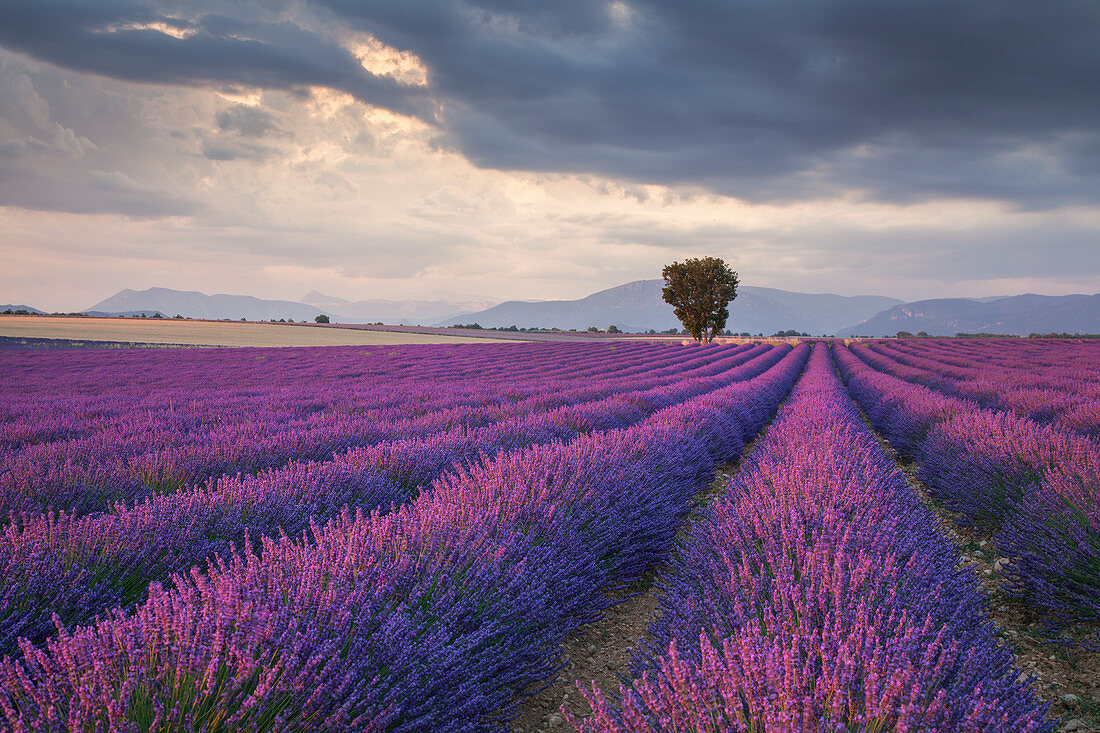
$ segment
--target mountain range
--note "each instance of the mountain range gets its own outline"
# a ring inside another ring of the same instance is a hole
[[[471,300],[347,300],[312,290],[300,302],[157,288],[138,291],[126,289],[86,310],[89,315],[126,315],[158,312],[167,317],[179,314],[190,318],[311,321],[321,313],[338,323],[381,322],[391,324],[446,326],[477,323],[483,327],[539,327],[583,330],[593,326],[603,329],[613,325],[627,332],[660,331],[680,327],[671,307],[661,300],[662,280],[640,280],[604,290],[576,300],[490,302]],[[811,334],[883,336],[903,331],[949,337],[959,332],[1016,334],[1043,333],[1100,333],[1100,295],[1043,296],[1031,294],[999,297],[935,299],[907,302],[885,296],[846,296],[792,292],[766,287],[740,286],[737,297],[730,305],[727,326],[732,332],[768,335],[790,329]],[[36,312],[31,306],[7,306]]]
[[[730,305],[727,326],[732,332],[768,335],[792,329],[814,335],[859,336],[891,336],[900,331],[924,332],[934,336],[953,336],[959,332],[1027,335],[1031,333],[1100,333],[1100,294],[1055,296],[1026,295],[923,300],[909,303],[884,296],[842,296],[831,294],[809,294],[762,287],[740,286],[735,300]],[[532,302],[510,301],[479,312],[466,313],[436,325],[477,323],[484,327],[516,325],[583,329],[593,325],[603,328],[613,324],[625,331],[664,330],[680,326],[671,307],[661,300],[662,280],[641,280],[595,293],[579,300]]]
[[[583,330],[591,326],[605,328],[612,324],[627,332],[681,328],[671,306],[664,302],[661,296],[663,280],[636,281],[598,292],[578,300],[529,302],[509,301],[481,311],[463,314],[438,322],[440,326],[477,323],[483,327],[554,327]],[[868,318],[903,301],[883,296],[842,296],[830,294],[806,294],[761,287],[742,286],[729,308],[730,315],[727,325],[732,331],[769,335],[780,330],[795,329],[817,335],[832,334],[845,325]]]
[[[314,306],[294,301],[268,300],[248,296],[219,294],[209,295],[196,291],[182,291],[155,287],[140,291],[125,289],[89,308],[88,313],[113,315],[128,312],[146,310],[150,313],[157,311],[168,317],[178,314],[186,317],[217,320],[227,318],[231,319],[264,320],[280,318],[311,321],[323,312]]]
[[[931,299],[896,305],[860,323],[840,330],[846,335],[890,336],[903,329],[912,333],[924,331],[931,335],[949,336],[960,332],[1028,335],[1032,333],[1100,333],[1100,294],[1055,296],[1025,294],[988,300],[952,299]]]
[[[338,322],[374,322],[379,321],[390,324],[423,324],[445,319],[460,313],[481,310],[495,305],[497,301],[476,301],[454,302],[446,300],[410,300],[398,301],[377,299],[371,300],[350,301],[311,290],[301,301],[314,306],[327,313],[335,315]]]

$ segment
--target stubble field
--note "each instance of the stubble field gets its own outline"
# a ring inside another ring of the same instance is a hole
[[[311,324],[296,324],[154,319],[28,316],[0,316],[0,337],[58,339],[149,344],[193,345],[237,347],[281,347],[407,344],[441,344],[494,342],[490,339],[397,331],[363,330]]]

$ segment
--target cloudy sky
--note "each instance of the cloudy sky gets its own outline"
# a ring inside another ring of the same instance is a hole
[[[923,297],[1100,291],[1100,4],[1092,0],[612,0],[0,0],[0,300],[51,309],[85,308],[122,288],[164,287],[296,299],[312,288],[346,298],[568,298],[659,273],[663,263],[709,253],[729,260],[744,283],[807,291]]]

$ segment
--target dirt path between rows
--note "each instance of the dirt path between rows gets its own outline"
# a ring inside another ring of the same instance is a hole
[[[562,654],[566,664],[548,685],[546,681],[532,685],[523,694],[539,691],[521,700],[511,726],[513,733],[531,733],[542,730],[569,727],[560,711],[564,708],[579,721],[592,715],[592,710],[578,689],[578,684],[589,690],[594,682],[605,693],[618,693],[620,682],[629,683],[632,652],[642,643],[649,640],[648,626],[658,614],[658,580],[670,570],[666,563],[652,568],[634,584],[613,596],[614,603],[601,618],[583,627],[563,644]],[[789,391],[779,404],[766,425],[743,447],[737,461],[717,467],[712,482],[695,496],[696,506],[679,529],[673,553],[687,538],[710,504],[727,493],[730,482],[766,435],[791,396]]]
[[[1059,730],[1080,733],[1100,733],[1100,622],[1059,624],[1057,619],[1006,595],[1002,588],[1004,581],[999,569],[1007,560],[997,553],[991,533],[962,523],[959,516],[932,499],[929,490],[916,476],[916,464],[898,462],[909,483],[938,517],[945,534],[959,551],[961,564],[974,570],[979,580],[979,587],[989,596],[988,613],[1016,655],[1019,666],[1031,677],[1037,694],[1052,704],[1047,717],[1063,720]]]
[[[861,409],[863,419],[886,453],[893,457],[909,484],[938,518],[944,534],[959,551],[961,565],[974,569],[981,589],[989,598],[987,611],[1003,639],[1012,649],[1019,665],[1031,679],[1036,693],[1051,704],[1048,718],[1062,721],[1058,731],[1080,733],[1100,733],[1100,622],[1056,624],[1057,619],[1042,613],[1003,593],[1000,569],[1007,560],[998,555],[990,532],[967,525],[957,513],[952,512],[933,498],[928,488],[917,476],[918,464],[903,461],[884,438],[874,429]],[[1058,626],[1058,632],[1052,631],[1052,624]]]
[[[588,690],[594,681],[604,692],[618,692],[621,675],[629,676],[632,654],[642,640],[648,638],[648,625],[655,618],[658,608],[657,582],[662,574],[668,572],[667,564],[651,568],[639,581],[612,596],[616,601],[601,618],[587,625],[563,644],[563,657],[568,661],[552,683],[540,692],[521,702],[518,714],[512,723],[513,733],[522,733],[568,727],[561,713],[562,706],[578,719],[585,718],[593,712],[577,688],[578,682]],[[678,542],[683,540],[711,502],[726,493],[729,482],[738,470],[740,462],[719,467],[711,484],[696,496],[697,507],[689,516],[677,536]],[[742,456],[748,456],[757,441],[745,445]]]
[[[960,564],[973,568],[979,580],[979,587],[990,596],[988,612],[1006,643],[1012,647],[1019,665],[1032,680],[1036,693],[1051,703],[1049,718],[1062,721],[1058,729],[1067,733],[1100,733],[1100,623],[1071,624],[1060,628],[1060,638],[1072,643],[1058,644],[1048,625],[1057,620],[1041,614],[1003,593],[998,560],[991,536],[964,526],[955,515],[933,500],[926,486],[916,478],[916,465],[904,463],[868,422],[868,428],[897,464],[911,486],[939,518],[946,537],[959,549]],[[617,595],[617,603],[607,610],[603,617],[585,627],[563,645],[565,666],[549,685],[522,703],[512,725],[512,733],[526,733],[568,726],[560,712],[563,707],[580,720],[593,712],[577,688],[578,683],[589,690],[593,681],[605,692],[618,692],[621,675],[629,675],[631,654],[648,634],[648,625],[658,611],[656,584],[667,565],[651,569],[640,581]],[[743,450],[741,462],[720,467],[711,486],[697,497],[698,505],[681,530],[679,539],[685,537],[711,501],[725,494],[731,477],[737,474],[741,463],[767,431],[767,427]],[[1092,650],[1080,644],[1091,642]]]

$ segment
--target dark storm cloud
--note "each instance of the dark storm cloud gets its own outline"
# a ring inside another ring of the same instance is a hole
[[[187,20],[126,0],[10,0],[4,3],[4,20],[0,27],[0,44],[65,68],[136,82],[184,85],[217,84],[292,90],[304,86],[323,86],[343,90],[358,98],[406,114],[427,114],[426,104],[392,80],[367,73],[353,55],[329,37],[315,33],[288,21],[266,21],[250,17],[244,19],[210,12]],[[148,26],[161,23],[186,33],[182,38]],[[184,2],[175,9],[179,13],[190,9]],[[227,12],[238,8],[226,2]]]
[[[836,0],[800,2],[628,2],[619,14],[612,5],[519,3],[381,2],[360,10],[356,3],[328,0],[336,13],[425,59],[438,94],[461,103],[447,108],[447,138],[484,166],[602,172],[661,182],[700,182],[729,194],[773,200],[827,194],[838,186],[865,188],[876,198],[903,201],[932,196],[991,197],[1037,206],[1096,200],[1100,102],[1100,4],[1091,1],[921,2]]]
[[[190,17],[184,4],[175,9],[110,0],[62,2],[7,2],[0,43],[61,66],[136,81],[239,84],[288,89],[315,84],[345,90],[366,101],[429,120],[440,127],[440,144],[452,146],[483,167],[598,173],[660,183],[690,182],[754,200],[783,200],[832,195],[842,188],[864,189],[871,198],[903,202],[938,196],[992,198],[1034,208],[1095,202],[1100,183],[1100,4],[1092,0],[962,0],[671,1],[637,0],[621,3],[518,0],[316,0],[310,5],[330,28],[355,28],[420,57],[429,71],[429,89],[409,88],[368,72],[329,35],[292,23],[293,13],[230,17],[230,6]],[[124,26],[168,21],[192,34],[184,38]]]

